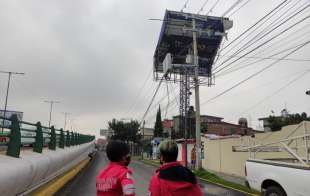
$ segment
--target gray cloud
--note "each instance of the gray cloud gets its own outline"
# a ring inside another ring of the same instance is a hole
[[[84,0],[54,1],[47,1],[31,0],[27,1],[15,0],[2,0],[0,4],[0,70],[8,70],[26,72],[25,76],[14,76],[10,93],[9,108],[24,111],[25,120],[47,122],[48,105],[42,102],[47,99],[58,99],[62,103],[55,106],[54,123],[59,127],[63,125],[63,116],[61,112],[71,112],[77,127],[88,132],[95,131],[106,126],[106,122],[112,118],[141,117],[152,95],[145,96],[146,92],[151,93],[155,85],[149,81],[141,96],[136,96],[152,66],[152,58],[158,39],[161,23],[148,21],[149,18],[162,18],[166,8],[177,10],[181,9],[183,1],[147,1],[143,0],[131,1],[100,0],[88,1]],[[264,81],[272,80],[274,73],[280,72],[284,74],[300,69],[305,69],[308,64],[297,65],[293,68],[287,63],[281,63],[269,72],[246,84],[230,94],[209,105],[202,106],[202,113],[221,115],[228,119],[237,120],[240,111],[255,103],[256,98],[262,98],[282,83],[275,83],[269,88],[262,88],[248,94],[246,90]],[[268,114],[271,106],[279,111],[285,102],[294,111],[308,110],[305,106],[308,97],[294,95],[302,93],[309,83],[309,77],[305,77],[296,88],[289,88],[268,102],[251,113],[253,118]],[[234,16],[234,27],[229,33],[230,40],[281,1],[273,1],[271,6],[270,1],[265,0],[260,3],[252,2]],[[242,78],[254,70],[249,68],[249,72],[238,72],[233,75],[217,80],[217,85],[212,88],[201,87],[201,103]],[[6,75],[0,75],[0,103],[4,103],[4,95],[6,84]],[[191,1],[187,11],[197,11],[203,2]],[[213,15],[217,15],[224,12],[230,4],[223,3],[214,10]],[[309,46],[293,57],[304,58],[309,58]],[[155,102],[165,95],[166,91],[164,87]],[[177,113],[178,109],[174,109],[167,115],[173,115]],[[150,114],[153,115],[158,106],[154,106]],[[140,101],[130,110],[130,108],[136,100]],[[211,2],[207,6],[204,12],[212,6]],[[295,105],[295,98],[300,104]]]

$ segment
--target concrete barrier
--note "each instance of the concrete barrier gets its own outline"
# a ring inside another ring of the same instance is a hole
[[[88,154],[92,152],[94,148],[94,143],[93,142],[89,143],[70,147],[63,149],[57,148],[56,151],[45,149],[42,154],[29,151],[25,151],[21,152],[20,158],[15,158],[3,155],[0,155],[0,195],[10,196],[19,195],[23,195],[37,188],[43,184],[51,180],[67,171],[88,157]]]

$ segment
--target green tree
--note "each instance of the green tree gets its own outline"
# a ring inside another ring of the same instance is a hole
[[[270,125],[270,127],[272,131],[276,131],[281,130],[282,127],[285,126],[295,124],[299,124],[301,122],[305,120],[309,120],[309,118],[307,118],[307,114],[304,112],[300,114],[298,113],[294,114],[290,114],[286,117],[281,117],[269,116],[268,121]]]
[[[114,131],[114,135],[110,138],[112,139],[116,139],[126,141],[126,142],[131,141],[137,143],[140,141],[141,135],[138,133],[139,129],[139,125],[138,121],[132,120],[129,122],[119,121],[115,119],[112,119],[112,121],[109,121],[108,124],[109,129],[111,129]]]
[[[154,128],[154,137],[162,137],[163,135],[163,127],[161,117],[161,110],[159,105],[159,108],[157,112],[155,125]]]

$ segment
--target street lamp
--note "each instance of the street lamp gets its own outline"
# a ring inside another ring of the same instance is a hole
[[[44,101],[45,103],[49,103],[50,105],[49,120],[49,126],[48,126],[49,128],[51,124],[51,120],[52,114],[53,104],[57,103],[61,103],[59,101],[47,100],[49,101]]]
[[[3,116],[5,119],[6,115],[7,105],[9,90],[10,86],[10,82],[12,74],[19,75],[23,75],[26,73],[14,72],[0,71],[0,73],[8,74],[8,81],[6,93],[5,104],[4,112]],[[5,120],[3,118],[2,134],[3,132],[3,128]]]
[[[63,113],[65,117],[64,126],[64,130],[66,130],[67,120],[68,115],[72,114],[67,112],[61,112]]]

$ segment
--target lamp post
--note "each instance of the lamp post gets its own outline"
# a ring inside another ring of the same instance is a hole
[[[49,120],[49,126],[47,127],[50,127],[51,123],[52,111],[54,102],[55,103],[61,103],[58,101],[48,100],[50,101],[44,101],[45,103],[49,103],[50,105]]]
[[[67,120],[68,115],[72,113],[64,112],[63,113],[65,117],[64,126],[64,130],[66,130]]]
[[[23,75],[26,73],[14,72],[0,71],[0,73],[8,74],[8,81],[6,93],[5,104],[3,117],[5,118],[6,116],[7,104],[9,91],[11,78],[12,74],[19,75]],[[3,124],[2,128],[2,132],[3,134],[3,129],[5,122],[4,118],[2,124]]]

